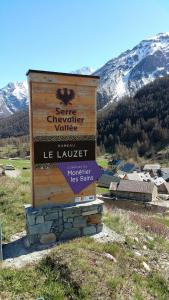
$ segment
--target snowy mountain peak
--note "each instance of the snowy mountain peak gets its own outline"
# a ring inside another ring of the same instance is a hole
[[[90,67],[83,67],[79,69],[71,72],[73,74],[78,74],[81,75],[79,74],[86,75],[92,75],[90,74],[94,73],[95,69]]]
[[[19,100],[22,100],[23,98],[23,97],[27,96],[28,90],[27,83],[26,81],[20,82],[16,81],[18,82],[11,82],[7,84],[7,86],[2,89],[5,93],[5,91],[10,94],[14,96]]]
[[[153,37],[148,38],[145,40],[158,40],[159,38],[164,39],[169,37],[169,32],[164,32],[166,33],[159,33]]]
[[[110,104],[111,103],[116,102],[121,98],[126,95],[134,95],[137,91],[141,87],[159,77],[165,76],[169,74],[169,33],[158,33],[155,37],[147,39],[142,41],[136,46],[132,49],[126,51],[116,58],[109,61],[102,67],[93,74],[95,75],[99,75],[101,79],[100,81],[100,85],[98,89],[98,108],[101,108]]]
[[[16,111],[25,109],[28,105],[28,93],[27,82],[25,81],[23,82],[11,82],[7,84],[4,88],[0,89],[0,116],[2,116],[4,117],[14,113]]]
[[[100,76],[100,84],[98,88],[97,97],[98,109],[105,107],[107,107],[117,101],[124,96],[129,95],[127,96],[133,95],[143,86],[151,82],[157,78],[165,76],[169,74],[169,32],[164,33],[160,33],[153,37],[143,40],[132,49],[124,52],[117,57],[110,60],[103,66],[94,72],[94,69],[90,67],[84,67],[70,73],[77,74],[84,74],[89,75],[91,74]],[[0,90],[0,118],[12,114],[18,110],[25,109],[28,105],[27,81],[23,82],[12,82]]]

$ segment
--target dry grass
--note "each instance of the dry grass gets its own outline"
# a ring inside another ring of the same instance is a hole
[[[140,214],[134,214],[134,213],[130,215],[130,219],[135,223],[139,225],[142,228],[148,232],[153,233],[161,237],[161,236],[165,238],[169,238],[169,228],[165,225],[160,223],[152,217],[143,216]]]

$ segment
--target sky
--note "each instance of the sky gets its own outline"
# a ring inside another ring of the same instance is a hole
[[[142,40],[160,33],[169,31],[169,0],[61,0],[0,0],[0,88],[12,81],[19,81],[26,80],[26,73],[28,69],[32,69],[62,72],[70,72],[85,66],[89,66],[96,69],[102,66],[109,60],[132,48]]]

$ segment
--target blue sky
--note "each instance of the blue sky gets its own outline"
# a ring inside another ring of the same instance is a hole
[[[25,73],[29,68],[36,69],[64,72],[69,72],[85,66],[90,66],[94,68],[98,68],[109,60],[117,56],[122,52],[133,47],[143,39],[153,36],[158,33],[169,31],[169,0],[79,0],[0,0],[0,38],[1,42],[0,51],[0,87],[4,86],[11,81],[18,81],[26,79]]]

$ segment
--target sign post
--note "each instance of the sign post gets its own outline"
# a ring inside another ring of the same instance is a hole
[[[29,70],[27,74],[29,83],[30,97],[31,154],[32,158],[32,174],[33,206],[36,207],[46,204],[61,204],[72,203],[77,201],[82,202],[88,200],[94,200],[96,195],[95,182],[100,174],[96,164],[90,163],[96,160],[96,152],[95,148],[96,140],[96,89],[99,78],[95,76],[88,76]],[[61,170],[67,170],[67,174]]]
[[[96,151],[95,147],[96,143],[96,90],[98,83],[99,77],[51,72],[31,70],[27,72],[29,86],[30,100],[30,138],[31,150],[32,172],[32,204],[33,208],[54,206],[73,205],[76,203],[83,203],[96,200],[96,186],[95,182],[101,174],[101,170],[96,163]]]

